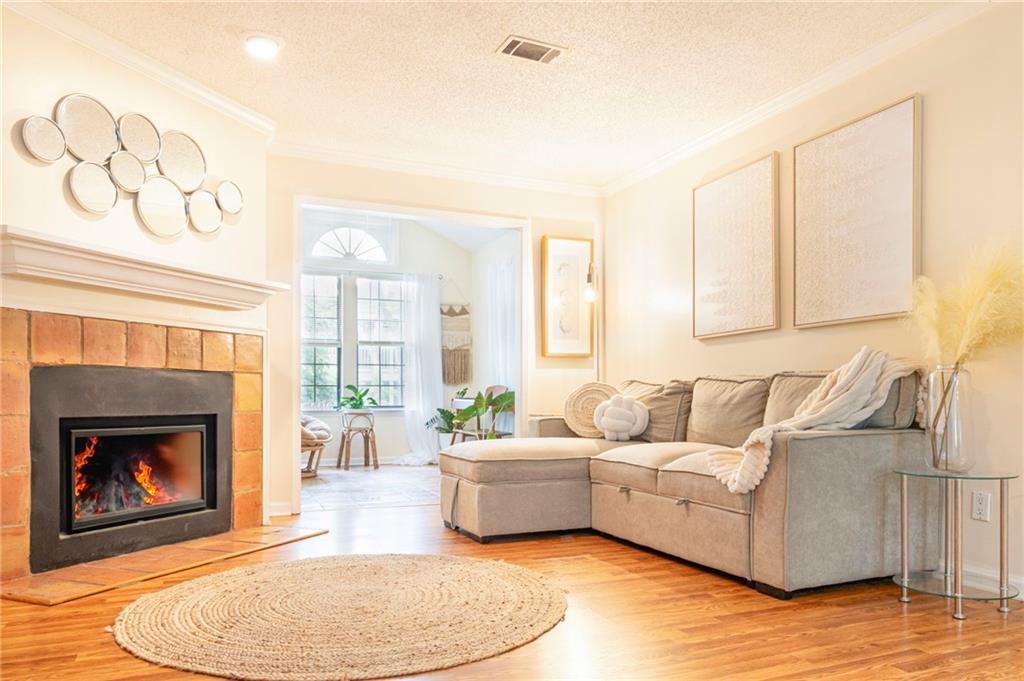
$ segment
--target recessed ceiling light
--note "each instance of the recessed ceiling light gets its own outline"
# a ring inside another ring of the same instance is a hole
[[[261,61],[270,61],[275,58],[280,48],[279,42],[265,35],[252,35],[247,38],[245,44],[247,53],[255,59]]]

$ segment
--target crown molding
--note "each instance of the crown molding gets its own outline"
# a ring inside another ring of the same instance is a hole
[[[322,149],[315,147],[274,142],[270,145],[269,153],[275,155],[378,170],[455,180],[497,186],[587,197],[601,197],[601,187],[593,185],[529,178],[431,163],[394,159],[372,155]]]
[[[175,91],[186,95],[202,103],[260,131],[270,137],[274,134],[276,125],[271,119],[223,95],[174,69],[107,35],[89,25],[51,5],[35,0],[25,2],[5,2],[4,7],[116,62],[150,77]]]
[[[929,15],[887,39],[831,66],[818,76],[791,90],[767,101],[745,114],[646,164],[604,185],[601,189],[602,196],[609,196],[675,165],[786,110],[790,109],[834,88],[844,82],[976,16],[992,6],[988,0],[958,3]]]

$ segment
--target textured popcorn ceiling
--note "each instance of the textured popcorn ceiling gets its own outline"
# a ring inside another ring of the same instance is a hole
[[[229,3],[53,3],[58,8],[276,121],[278,143],[563,182],[604,184],[655,159],[812,78],[831,65],[877,43],[944,6],[940,3],[758,4],[649,4],[403,3],[399,4]],[[497,47],[512,33],[568,48],[552,64],[543,65],[494,53]],[[264,32],[282,38],[285,46],[274,63],[256,63],[245,54],[242,41],[248,32]]]

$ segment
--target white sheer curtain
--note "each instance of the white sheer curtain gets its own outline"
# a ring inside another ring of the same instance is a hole
[[[399,459],[397,463],[405,465],[437,464],[439,456],[439,443],[435,432],[426,428],[423,424],[444,404],[441,359],[441,331],[439,283],[436,275],[410,274],[403,277],[403,311],[404,371],[404,421],[410,452]]]
[[[484,358],[484,377],[488,384],[504,385],[517,392],[520,373],[519,343],[520,305],[519,277],[517,270],[518,258],[508,254],[487,265],[487,286],[485,298],[486,310],[486,332],[489,343]],[[498,429],[514,433],[515,416],[509,412],[498,415]]]

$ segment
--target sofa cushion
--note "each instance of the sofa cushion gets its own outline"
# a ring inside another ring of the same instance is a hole
[[[649,424],[639,439],[649,442],[676,442],[685,440],[687,424],[692,399],[693,381],[672,380],[665,384],[656,384],[633,380],[626,380],[618,388],[622,394],[636,398],[648,408],[650,417]]]
[[[657,481],[657,491],[659,495],[692,500],[721,507],[743,511],[750,511],[750,494],[735,494],[731,492],[711,474],[708,462],[708,451],[704,450],[686,455],[664,465],[659,469]]]
[[[769,388],[768,379],[762,377],[740,378],[723,378],[701,377],[694,382],[693,399],[687,427],[687,442],[711,442],[732,447],[741,446],[751,431],[762,425]]]
[[[772,377],[764,418],[764,425],[773,424],[792,417],[803,399],[817,387],[828,372],[783,372]],[[912,427],[916,415],[917,403],[918,378],[915,373],[896,380],[891,387],[885,402],[865,421],[858,427],[899,429]]]
[[[592,481],[627,487],[634,490],[657,494],[658,468],[689,453],[716,448],[716,445],[690,442],[658,443],[630,444],[603,453],[590,460],[590,476]]]
[[[610,449],[629,444],[598,439],[567,437],[545,438],[513,438],[462,442],[445,448],[440,455],[439,464],[441,472],[476,482],[511,482],[566,479],[589,479],[589,458]]]
[[[902,429],[912,427],[916,418],[919,383],[917,374],[910,374],[895,381],[890,389],[887,399],[880,408],[861,425],[866,428],[881,428]]]
[[[821,382],[828,372],[785,372],[777,374],[772,377],[763,422],[764,426],[774,424],[792,417],[801,403]]]

